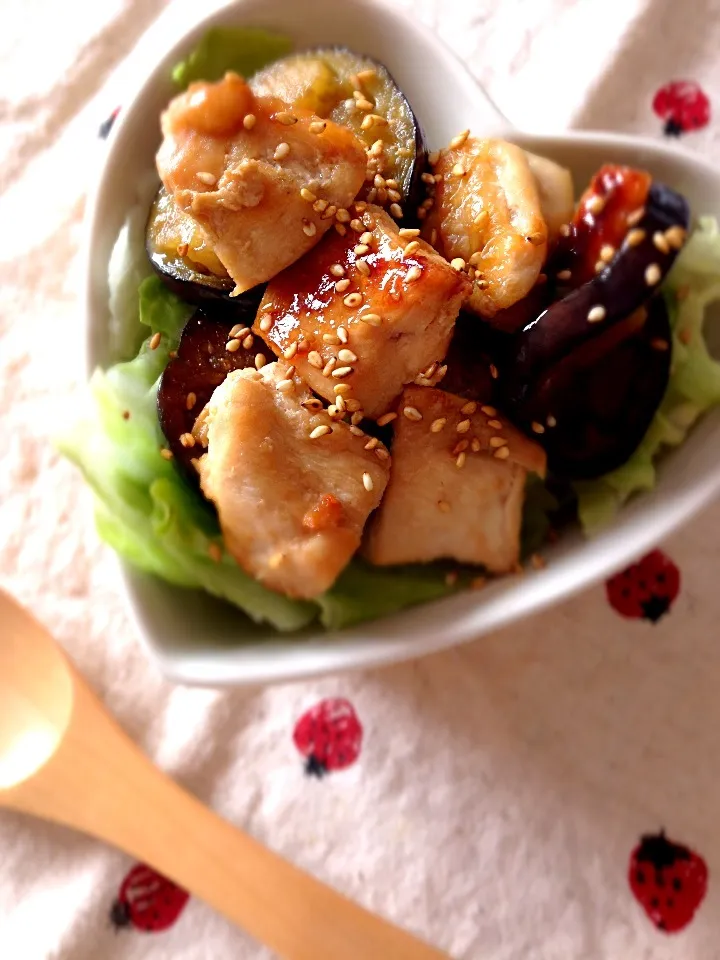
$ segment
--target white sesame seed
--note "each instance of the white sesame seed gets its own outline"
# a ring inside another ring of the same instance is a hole
[[[627,215],[626,220],[628,226],[633,227],[644,217],[645,213],[645,208],[641,207]]]
[[[281,142],[276,148],[273,156],[274,160],[279,161],[285,158],[289,155],[290,151],[290,146],[285,142]]]
[[[332,377],[338,379],[343,378],[353,373],[353,368],[350,366],[341,366],[343,367],[338,367],[332,370]]]
[[[559,229],[559,233],[564,237],[569,237],[571,232],[571,228],[569,224],[562,224]]]
[[[401,228],[398,232],[399,236],[404,239],[410,239],[415,238],[419,236],[421,231],[417,228]]]
[[[327,206],[321,217],[322,220],[327,220],[336,217],[337,211],[337,207],[331,204]]]
[[[308,355],[308,363],[315,368],[320,369],[323,367],[323,361],[321,355],[316,351],[310,351]]]
[[[374,484],[371,476],[368,472],[364,472],[362,478],[363,485],[366,491],[370,492],[373,490]]]
[[[492,379],[498,379],[499,375],[499,372],[497,368],[494,364],[490,364],[489,368]]]
[[[287,378],[277,382],[277,390],[281,392],[286,393],[291,392],[294,386],[294,383],[292,379]]]
[[[242,345],[244,349],[248,350],[252,348],[254,342],[254,338],[252,334],[248,334],[242,341]]]
[[[464,259],[458,257],[453,259],[450,263],[451,267],[457,271],[463,271],[466,266]]]
[[[587,317],[588,322],[592,323],[599,322],[605,319],[606,315],[606,309],[601,305],[594,305],[589,311]]]
[[[189,411],[193,409],[197,402],[197,398],[195,393],[191,391],[187,394],[186,399],[186,409]]]
[[[333,386],[333,390],[335,395],[345,395],[351,393],[351,386],[348,384],[337,384]]]
[[[273,320],[271,316],[265,315],[259,322],[259,329],[263,332],[268,332],[273,325]]]
[[[403,257],[408,257],[415,253],[420,247],[420,243],[416,240],[411,240],[406,246],[403,251]]]
[[[192,434],[187,432],[180,435],[179,439],[182,446],[186,448],[191,448],[195,446],[195,438]]]
[[[480,442],[478,438],[474,437],[471,441],[471,450],[476,453],[480,452],[481,446]]]
[[[400,201],[402,197],[401,193],[397,190],[390,187],[387,191],[388,198],[392,201],[396,203]]]
[[[430,242],[432,246],[435,246],[437,239],[437,229],[433,228],[431,232]]]
[[[452,451],[452,455],[455,456],[459,453],[467,450],[469,446],[469,442],[467,439],[463,439],[456,444]]]
[[[326,121],[312,121],[309,126],[309,131],[313,134],[317,135],[323,133],[327,125]]]
[[[362,220],[358,218],[355,218],[350,221],[350,227],[354,232],[361,233],[365,232],[365,225]]]
[[[356,413],[361,411],[361,405],[360,401],[352,398],[348,398],[346,402],[348,410],[352,413]]]
[[[649,286],[654,286],[658,284],[662,278],[662,272],[660,267],[657,263],[652,263],[646,268],[644,276],[646,284]]]
[[[365,244],[370,245],[373,239],[373,235],[371,231],[366,231],[359,237],[359,242]]]
[[[240,348],[241,344],[238,339],[231,339],[226,343],[225,347],[226,351],[232,353],[237,352]]]
[[[364,276],[369,277],[371,272],[370,267],[366,260],[358,259],[355,264],[356,269]]]
[[[345,292],[349,288],[350,284],[350,279],[342,279],[335,284],[334,288],[336,293],[341,294]]]
[[[356,105],[357,109],[368,113],[373,110],[374,105],[368,100],[363,97],[356,99]]]
[[[566,281],[571,279],[572,273],[569,269],[558,271],[557,275],[557,279],[561,281]]]
[[[471,422],[469,419],[465,419],[457,424],[456,431],[461,434],[467,433],[470,430]]]
[[[317,411],[322,409],[322,403],[318,398],[313,397],[313,398],[308,399],[301,402],[301,406],[309,410],[315,410]]]
[[[464,166],[460,163],[456,163],[452,168],[451,173],[455,176],[460,178],[464,176],[466,172]]]
[[[256,118],[254,114],[249,114],[244,117],[243,121],[243,125],[246,130],[252,130],[256,123]]]
[[[310,432],[309,437],[311,439],[318,439],[330,433],[331,431],[329,426],[325,424],[316,427]]]
[[[364,431],[360,427],[355,424],[351,424],[349,427],[349,432],[355,436],[365,436]]]
[[[429,430],[433,433],[440,433],[448,421],[445,417],[434,419]]]
[[[358,243],[354,248],[354,253],[358,256],[363,256],[369,252],[370,247],[366,244]]]
[[[452,138],[449,145],[450,149],[454,149],[459,147],[463,145],[468,138],[470,132],[468,128],[456,136]]]
[[[395,420],[397,417],[397,413],[391,412],[379,417],[376,422],[378,426],[384,426]]]
[[[432,151],[428,156],[428,161],[430,165],[434,167],[438,163],[440,156],[440,151]]]
[[[422,271],[420,267],[415,265],[408,270],[405,278],[408,283],[414,282],[420,278],[422,274]]]
[[[585,206],[587,211],[594,215],[599,215],[604,209],[606,202],[605,198],[596,194],[587,199]]]
[[[292,125],[298,122],[298,118],[292,114],[286,111],[283,111],[275,114],[274,119],[283,125]]]
[[[488,421],[488,426],[493,429],[497,430],[501,429],[503,425],[501,421],[497,419],[492,419]]]
[[[369,451],[372,450],[379,445],[379,440],[375,437],[371,437],[365,445],[364,449]]]
[[[482,413],[489,417],[493,417],[497,415],[497,410],[493,407],[489,405],[482,405],[480,409]]]
[[[403,216],[403,212],[401,206],[397,202],[393,202],[390,206],[389,210],[391,215],[396,219],[401,219]]]
[[[296,354],[298,350],[298,345],[297,340],[288,346],[283,352],[283,356],[285,360],[291,360]]]
[[[156,350],[159,346],[161,342],[162,336],[160,332],[155,332],[151,338],[149,344],[149,350]]]
[[[635,247],[641,244],[646,239],[646,231],[638,228],[630,230],[626,235],[625,242],[628,247]]]
[[[264,355],[260,353],[255,355],[255,367],[258,371],[267,363],[266,359]]]
[[[546,418],[546,423],[549,428],[553,428],[557,425],[557,421],[555,417],[549,414]]]
[[[665,237],[670,247],[676,250],[680,250],[685,242],[686,234],[685,229],[678,225],[676,225],[669,228],[665,231]]]
[[[537,434],[543,434],[545,431],[545,427],[541,423],[534,421],[531,425],[531,430]]]
[[[357,292],[347,295],[343,300],[343,302],[346,307],[353,308],[359,306],[362,302],[363,299],[361,294]]]
[[[211,173],[206,171],[201,171],[196,173],[197,178],[202,182],[210,186],[215,185],[217,181],[217,177]]]
[[[305,221],[303,225],[303,231],[306,236],[312,237],[316,234],[317,230],[316,226],[314,222]]]
[[[462,468],[465,464],[467,456],[464,450],[458,454],[455,462],[457,468]]]
[[[660,231],[656,231],[653,235],[653,244],[659,251],[665,255],[668,255],[670,251],[670,247],[667,239],[664,233]]]
[[[332,345],[336,345],[340,343],[340,339],[336,334],[332,333],[326,333],[322,335],[323,341],[328,344]]]
[[[337,357],[331,357],[325,364],[322,370],[322,374],[325,378],[329,377],[335,366],[337,362]]]
[[[409,420],[417,422],[423,419],[422,413],[416,408],[412,406],[405,406],[403,409],[403,413],[405,417]]]
[[[161,448],[160,453],[162,457],[168,461],[173,459],[173,454],[171,450],[167,448]]]
[[[491,448],[499,448],[507,445],[507,441],[505,437],[494,436],[489,439],[489,444]]]
[[[614,246],[610,244],[604,244],[601,248],[599,256],[602,261],[609,263],[613,258],[615,256],[616,250]]]
[[[388,460],[390,456],[389,452],[383,447],[379,445],[373,452],[377,458],[383,461]]]
[[[381,325],[382,321],[381,317],[379,315],[372,313],[366,313],[359,316],[359,320],[372,326],[376,327]]]
[[[506,459],[510,456],[510,451],[508,446],[503,446],[494,451],[494,457],[500,459]]]
[[[473,414],[477,411],[478,405],[475,401],[469,401],[461,407],[461,413],[469,415]],[[429,375],[432,376],[432,374]]]
[[[339,264],[332,264],[329,271],[331,275],[337,277],[341,277],[345,275],[345,270],[343,266]]]
[[[357,409],[353,414],[351,418],[351,424],[356,426],[360,424],[364,418],[364,413],[361,409]],[[349,404],[348,407],[349,410]]]
[[[337,335],[341,343],[346,344],[349,338],[347,329],[343,326],[339,326],[337,329]]]
[[[595,273],[598,274],[602,272],[602,271],[606,269],[607,265],[605,261],[601,260],[596,261],[594,268]]]
[[[313,204],[313,211],[319,213],[323,213],[327,209],[328,205],[328,201],[324,199],[317,199]]]
[[[341,349],[338,353],[338,360],[343,363],[352,363],[356,362],[358,358],[355,353],[348,349]]]
[[[301,198],[307,201],[307,202],[314,203],[317,199],[316,195],[311,191],[304,186],[300,191]]]

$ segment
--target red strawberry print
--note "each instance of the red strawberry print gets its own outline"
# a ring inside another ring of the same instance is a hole
[[[688,925],[704,898],[707,890],[708,870],[703,858],[683,845],[671,842],[662,831],[657,835],[644,835],[640,843],[632,852],[629,865],[628,879],[633,894],[657,928],[667,933],[678,932]]]
[[[189,894],[171,881],[144,864],[137,864],[127,875],[121,885],[118,895],[111,909],[111,921],[117,929],[133,926],[138,930],[151,933],[161,932],[172,926],[180,916],[189,898]]]
[[[310,775],[321,777],[327,772],[342,770],[352,765],[358,758],[362,744],[363,728],[352,705],[346,699],[325,699],[305,713],[296,724],[293,737],[296,746],[300,753],[307,758],[305,771]]]
[[[627,618],[646,619],[655,623],[669,611],[680,590],[680,572],[673,562],[659,550],[654,550],[639,561],[607,581],[606,586],[607,597],[610,604],[618,613]]]
[[[118,105],[110,115],[101,125],[98,131],[98,136],[102,139],[107,139],[120,111],[120,107]]]
[[[664,133],[669,136],[679,136],[684,133],[704,127],[709,123],[711,112],[710,101],[698,84],[693,81],[674,81],[665,85],[656,92],[652,105],[654,113],[665,121]]]

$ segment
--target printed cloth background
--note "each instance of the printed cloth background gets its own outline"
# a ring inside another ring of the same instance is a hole
[[[156,16],[168,23],[199,13],[197,5],[149,0],[108,0],[99,4],[5,1],[0,34],[0,494],[0,583],[34,608],[71,652],[126,728],[159,764],[215,809],[323,880],[465,960],[715,960],[720,957],[720,678],[719,503],[625,575],[532,619],[471,645],[398,668],[254,691],[224,692],[171,688],[144,659],[118,599],[113,560],[94,534],[89,497],[74,470],[55,455],[49,441],[78,403],[80,385],[81,287],[78,252],[85,192],[105,148],[96,128],[121,101],[129,79],[122,61]],[[720,3],[710,0],[458,0],[396,0],[432,26],[462,57],[513,123],[536,131],[572,126],[682,136],[686,146],[720,160]],[[205,907],[121,855],[91,840],[8,813],[0,813],[0,956],[5,960],[263,960],[270,955]],[[316,741],[311,720],[327,716],[330,735]],[[656,92],[674,80],[692,85],[667,89],[652,107]]]

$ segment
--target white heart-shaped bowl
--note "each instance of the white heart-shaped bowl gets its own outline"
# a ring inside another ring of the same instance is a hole
[[[406,660],[471,640],[571,595],[631,561],[705,505],[720,488],[720,410],[699,423],[685,444],[663,460],[656,490],[629,503],[606,532],[589,542],[569,531],[549,554],[547,569],[497,581],[480,593],[471,591],[340,632],[326,633],[317,628],[284,637],[252,622],[240,612],[204,594],[176,588],[122,566],[122,583],[133,619],[148,650],[166,676],[178,682],[217,685],[271,682]],[[107,352],[109,322],[107,269],[112,246],[129,209],[140,199],[149,204],[154,188],[148,181],[159,139],[158,115],[171,96],[170,67],[191,50],[209,26],[237,24],[266,26],[289,35],[299,47],[339,43],[384,62],[408,97],[424,128],[431,148],[440,147],[467,126],[479,135],[503,134],[531,151],[548,156],[571,168],[581,186],[604,161],[641,166],[688,196],[693,212],[720,215],[720,173],[697,157],[653,141],[609,134],[579,133],[543,137],[512,132],[472,77],[436,37],[406,14],[369,0],[315,0],[310,7],[295,0],[238,0],[184,31],[180,23],[177,42],[150,49],[157,59],[133,97],[127,102],[111,139],[99,183],[90,204],[87,252],[87,357],[89,370],[112,361]]]

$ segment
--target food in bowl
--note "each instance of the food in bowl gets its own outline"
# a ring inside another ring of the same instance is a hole
[[[320,49],[291,54],[280,37],[267,36],[268,62],[260,62],[256,31],[250,69],[242,65],[249,48],[243,30],[232,30],[223,48],[231,58],[192,56],[176,70],[178,93],[163,113],[155,197],[141,214],[144,230],[123,229],[111,262],[115,283],[134,295],[112,300],[117,342],[129,343],[144,326],[148,337],[125,348],[126,358],[93,378],[94,412],[63,444],[97,491],[99,531],[128,561],[181,587],[201,587],[284,631],[317,619],[330,629],[374,617],[543,562],[541,545],[572,517],[591,533],[627,498],[654,483],[654,464],[665,446],[680,443],[697,417],[720,399],[720,370],[705,348],[702,331],[705,306],[720,294],[720,242],[714,222],[700,219],[688,238],[691,216],[683,197],[645,172],[608,163],[597,172],[576,206],[572,172],[505,142],[466,131],[428,154],[419,119],[385,67],[348,50]],[[148,275],[136,283],[138,246]]]

